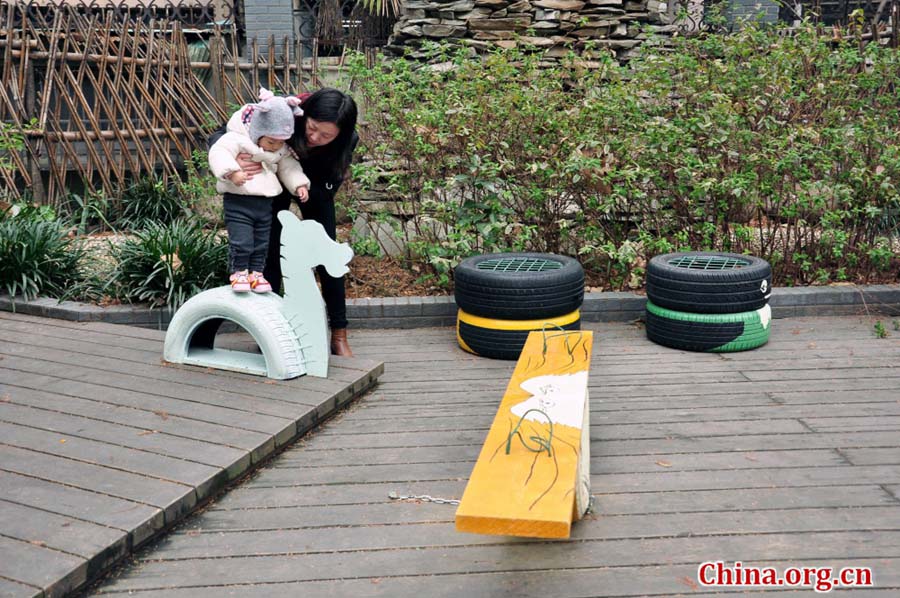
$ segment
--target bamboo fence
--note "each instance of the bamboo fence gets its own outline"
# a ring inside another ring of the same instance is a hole
[[[178,176],[196,149],[206,149],[206,135],[225,121],[233,107],[256,98],[260,84],[282,93],[296,93],[318,84],[319,61],[313,56],[303,57],[303,46],[298,42],[268,40],[267,51],[261,54],[255,40],[250,43],[247,57],[242,63],[235,28],[217,26],[199,36],[171,19],[132,19],[111,13],[89,14],[64,8],[42,13],[29,11],[19,4],[1,4],[0,9],[0,161],[1,200],[25,200],[59,206],[74,187],[86,194],[99,192],[111,198],[136,179],[152,173],[167,181]]]

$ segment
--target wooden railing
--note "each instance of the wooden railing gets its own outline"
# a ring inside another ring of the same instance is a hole
[[[207,133],[221,124],[235,106],[256,98],[260,85],[284,93],[295,93],[319,86],[323,63],[298,41],[268,39],[267,52],[260,52],[254,39],[248,44],[245,57],[241,58],[239,35],[234,25],[216,26],[206,30],[188,29],[176,19],[132,18],[127,13],[89,12],[64,7],[49,11],[34,10],[33,4],[1,3],[0,16],[0,198],[58,205],[73,191],[80,194],[99,193],[114,198],[126,184],[152,172],[166,180],[179,175],[195,150],[204,149]]]

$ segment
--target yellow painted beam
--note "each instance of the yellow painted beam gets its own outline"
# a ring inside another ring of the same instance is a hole
[[[591,331],[562,331],[530,332],[472,473],[456,513],[456,530],[482,534],[553,538],[569,537],[572,522],[586,511],[589,496],[588,445],[589,428],[587,384],[593,336]]]

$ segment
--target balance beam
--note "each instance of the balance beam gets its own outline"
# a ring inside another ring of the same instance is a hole
[[[573,521],[581,518],[587,509],[590,495],[589,450],[589,405],[587,385],[593,336],[591,331],[545,331],[530,332],[456,512],[455,522],[457,531],[483,534],[549,538],[568,538]]]

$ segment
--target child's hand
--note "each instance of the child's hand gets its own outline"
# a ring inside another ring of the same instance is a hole
[[[305,203],[309,198],[309,189],[305,186],[298,186],[295,192],[296,196],[297,194],[298,199],[301,203]]]
[[[235,171],[228,175],[228,179],[235,185],[239,187],[244,185],[249,178],[247,174],[242,171]]]
[[[239,153],[236,157],[236,161],[246,175],[246,180],[248,181],[254,178],[254,175],[260,174],[263,169],[261,163],[252,160],[252,155],[248,153]]]

